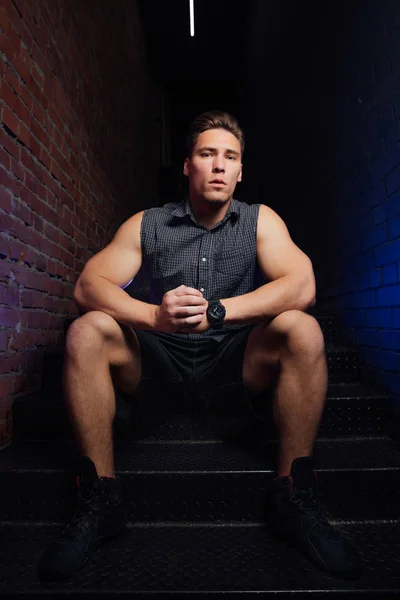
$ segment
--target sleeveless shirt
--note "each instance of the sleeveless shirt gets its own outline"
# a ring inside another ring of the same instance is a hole
[[[144,277],[147,282],[147,298],[143,298],[145,302],[160,305],[164,294],[182,284],[200,290],[207,301],[239,296],[255,290],[257,286],[258,269],[256,251],[257,224],[260,204],[250,204],[232,199],[225,217],[210,229],[198,224],[191,208],[189,198],[181,202],[169,203],[161,207],[146,209],[143,215],[141,227],[142,268]],[[202,333],[181,333],[177,332],[167,335],[194,340],[205,337],[220,341],[229,333],[242,329],[249,324],[225,324],[219,329],[211,328]]]

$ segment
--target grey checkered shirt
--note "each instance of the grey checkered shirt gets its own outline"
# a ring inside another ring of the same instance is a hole
[[[257,264],[256,251],[256,235],[259,210],[259,204],[252,205],[232,199],[225,217],[209,230],[197,223],[187,198],[181,202],[166,204],[162,207],[148,209],[144,211],[141,228],[141,242],[143,261],[143,272],[148,284],[147,302],[160,305],[164,294],[182,284],[200,290],[207,300],[228,298],[243,295],[256,289]],[[246,327],[246,324],[224,324],[221,329],[210,329],[202,333],[177,333],[169,334],[177,337],[195,340],[202,336],[221,341],[227,333]]]

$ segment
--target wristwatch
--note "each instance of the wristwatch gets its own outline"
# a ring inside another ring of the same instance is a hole
[[[222,327],[223,322],[226,314],[225,308],[219,300],[211,300],[208,305],[206,313],[208,321],[209,321],[212,327],[217,329]]]

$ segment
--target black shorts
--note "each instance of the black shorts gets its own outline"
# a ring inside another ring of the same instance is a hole
[[[142,396],[149,389],[165,390],[172,389],[177,392],[187,400],[207,407],[218,396],[225,390],[237,386],[236,391],[243,391],[250,402],[260,396],[244,387],[242,375],[244,356],[248,338],[255,325],[248,325],[242,328],[228,333],[221,342],[208,338],[201,338],[197,340],[191,340],[173,336],[166,333],[145,331],[134,329],[141,347],[142,369],[142,375],[139,395]]]

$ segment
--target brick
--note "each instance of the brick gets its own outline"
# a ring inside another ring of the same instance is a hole
[[[23,168],[19,162],[14,159],[14,158],[10,157],[10,169],[13,175],[17,178],[22,182],[24,181],[25,173],[24,169]]]
[[[392,324],[394,328],[399,329],[400,329],[400,308],[393,308],[391,309],[392,313]]]
[[[48,135],[41,125],[33,118],[30,119],[30,124],[31,130],[32,132],[42,145],[47,148],[50,148],[50,154],[53,155],[53,153],[51,147],[50,140]]]
[[[383,284],[386,285],[397,282],[397,265],[393,264],[394,265],[388,265],[383,267],[382,271],[383,277]]]
[[[385,384],[391,393],[398,396],[400,387],[400,374],[396,373],[385,373],[385,381],[384,379]]]
[[[359,290],[366,289],[370,287],[370,277],[369,273],[363,273],[358,276],[358,288]],[[355,291],[351,288],[347,288],[349,289],[345,291]],[[354,282],[354,278],[353,277],[349,279]]]
[[[385,179],[386,187],[387,192],[388,196],[400,189],[400,168],[396,168],[387,175]]]
[[[45,329],[49,327],[49,314],[45,312],[41,311],[26,311],[25,324],[27,328],[32,329]]]
[[[17,97],[15,103],[13,110],[14,112],[21,121],[26,124],[29,124],[29,118],[30,114],[29,110],[19,97]]]
[[[351,298],[351,302],[350,304],[352,308],[367,308],[375,306],[375,291],[360,291],[352,294]]]
[[[31,147],[31,136],[30,131],[26,125],[20,121],[19,125],[18,134],[19,139],[29,148]]]
[[[11,375],[5,375],[0,377],[0,398],[3,398],[7,396],[12,394],[13,390],[13,376]]]
[[[11,158],[9,154],[2,148],[0,146],[0,163],[6,171],[10,171],[11,165]]]
[[[389,238],[392,239],[400,237],[400,216],[390,220],[388,223],[389,231]]]
[[[400,283],[395,285],[387,286],[377,289],[377,307],[388,306],[393,306],[400,305]]]
[[[379,141],[370,147],[368,151],[369,160],[369,164],[372,165],[376,164],[380,159],[381,161],[384,155],[384,150],[383,143],[381,139],[379,139]]]
[[[20,161],[20,147],[15,140],[10,134],[5,131],[5,129],[0,127],[0,146],[2,145],[7,152],[17,160]]]
[[[390,104],[385,111],[379,115],[378,119],[379,135],[382,136],[390,127],[393,124],[394,120],[394,107]]]
[[[367,361],[367,363],[376,367],[383,369],[394,369],[395,361],[395,356],[394,352],[369,348],[364,350]]]
[[[41,292],[34,290],[26,291],[24,290],[21,294],[21,303],[22,307],[27,308],[27,307],[34,308],[44,308],[44,302],[43,295]]]
[[[36,372],[26,372],[28,373],[19,374],[14,376],[13,389],[14,394],[31,392],[39,390],[41,386],[41,374]]]
[[[362,237],[362,251],[370,250],[382,244],[387,241],[387,230],[386,225],[382,225],[373,229]]]
[[[21,368],[21,361],[22,353],[18,353],[14,351],[14,352],[5,353],[2,357],[2,359],[0,362],[0,375],[2,375],[20,370]],[[15,334],[15,331],[8,331],[8,337],[12,345],[13,338]]]
[[[387,218],[387,214],[386,205],[379,205],[372,210],[372,221],[374,225],[378,225],[384,222]]]
[[[365,325],[370,328],[385,327],[390,327],[392,319],[391,310],[390,308],[382,309],[377,309],[371,308],[365,310]]]
[[[396,351],[400,351],[400,331],[389,330],[379,331],[380,344],[379,344],[382,348],[395,350]]]
[[[378,287],[381,285],[382,281],[381,274],[381,270],[379,269],[373,269],[369,274],[369,283],[370,287]]]
[[[1,98],[6,105],[14,112],[15,112],[15,107],[17,103],[18,98],[16,94],[12,88],[4,81],[2,81],[1,84]]]
[[[391,176],[391,172],[400,164],[400,153],[398,149],[394,147],[393,151],[386,155],[371,168],[371,185],[374,187],[380,182]]]
[[[374,250],[375,258],[375,265],[379,266],[393,263],[400,255],[400,239],[396,239],[379,247]]]
[[[386,151],[390,152],[396,144],[396,143],[400,141],[400,121],[397,121],[392,124],[390,128],[386,133],[385,138],[384,136]]]
[[[383,182],[379,182],[370,190],[363,195],[360,200],[362,205],[366,210],[370,209],[384,201],[386,197],[386,193],[385,188]]]
[[[3,106],[2,113],[2,122],[6,124],[9,129],[18,137],[19,122],[18,118],[16,116],[7,106]]]
[[[0,286],[0,303],[7,305],[9,307],[18,307],[20,299],[20,293],[18,289],[13,287]]]
[[[31,113],[32,111],[32,106],[33,102],[29,87],[23,83],[21,83],[19,89],[19,93],[21,98]]]
[[[0,351],[3,352],[8,349],[8,339],[10,334],[9,330],[1,330],[0,333]],[[0,372],[1,374],[2,362],[4,361],[0,361]],[[2,358],[4,358],[4,355],[2,355]]]
[[[395,114],[395,118],[396,120],[400,119],[400,94],[395,94],[393,101],[393,103]]]
[[[19,320],[18,310],[14,308],[0,307],[0,327],[15,327]]]
[[[32,289],[40,291],[48,291],[49,284],[51,280],[49,278],[46,274],[41,273],[33,271],[27,271],[21,275],[19,279],[23,284],[25,288]]]
[[[362,330],[356,330],[355,335],[355,343],[358,345],[368,346],[375,347],[379,347],[379,332],[372,329],[366,329]]]

